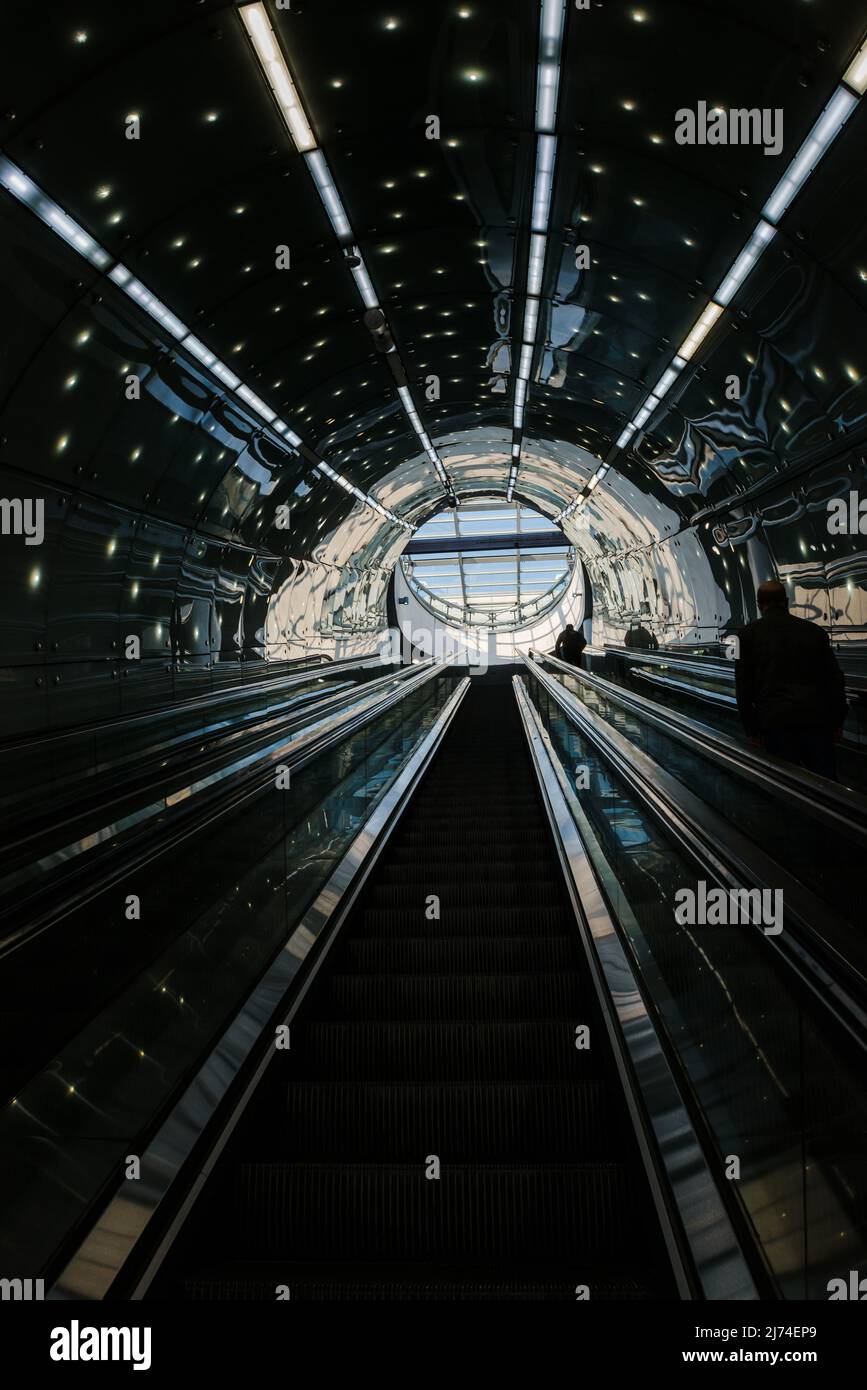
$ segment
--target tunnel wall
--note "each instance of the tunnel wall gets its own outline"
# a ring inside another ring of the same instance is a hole
[[[6,736],[139,712],[280,672],[287,659],[373,650],[385,617],[385,596],[398,529],[314,471],[311,461],[282,449],[207,376],[155,335],[153,322],[3,192],[0,198],[0,237],[7,247],[0,269],[0,494],[3,523],[0,550],[3,620],[0,624],[0,720]],[[44,506],[44,536],[20,534],[28,504]],[[276,525],[279,504],[290,505],[288,529]],[[131,375],[141,381],[139,400],[126,396]],[[131,636],[140,642],[140,659],[126,659]]]

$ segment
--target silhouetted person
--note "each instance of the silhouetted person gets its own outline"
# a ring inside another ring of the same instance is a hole
[[[847,710],[843,675],[831,648],[827,634],[815,624],[789,614],[787,593],[780,581],[766,581],[756,591],[760,617],[739,634],[739,654],[735,667],[737,703],[744,728],[751,742],[764,745],[768,753],[829,778],[836,779],[834,741],[840,737]]]
[[[567,624],[558,637],[555,648],[555,656],[573,665],[580,666],[580,658],[587,644],[583,634],[575,630],[573,624]]]
[[[658,650],[658,642],[654,634],[641,624],[637,624],[634,628],[630,628],[624,636],[624,647],[631,649]]]

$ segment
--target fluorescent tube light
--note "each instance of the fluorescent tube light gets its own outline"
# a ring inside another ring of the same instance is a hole
[[[739,256],[723,281],[714,297],[715,302],[727,306],[753,269],[762,252],[775,235],[775,228],[762,219],[757,226],[749,242]]]
[[[771,222],[777,223],[788,208],[847,120],[858,103],[858,98],[845,88],[839,87],[803,144],[763,209],[763,216]]]
[[[268,81],[297,150],[302,153],[315,149],[317,143],[305,111],[279,47],[263,3],[255,3],[241,7],[239,11],[257,57]]]
[[[534,231],[531,235],[528,263],[526,295],[531,296],[538,296],[541,290],[544,268],[547,236]]]
[[[553,132],[555,128],[565,14],[565,0],[542,0],[540,20],[539,57],[537,72],[536,131]]]
[[[236,390],[241,383],[241,379],[220,361],[217,359],[211,368],[212,373],[231,390]]]
[[[547,233],[550,205],[553,182],[557,143],[556,136],[541,133],[537,138],[537,147],[531,228],[533,232]]]
[[[30,208],[39,218],[92,265],[101,270],[107,270],[114,258],[52,200],[10,160],[0,156],[0,183],[19,201]]]
[[[216,360],[216,355],[199,340],[192,335],[189,335],[181,341],[181,347],[199,360],[205,366],[210,368]]]
[[[306,154],[305,158],[336,235],[341,241],[352,240],[352,228],[343,206],[324,156],[320,150],[316,149]]]
[[[843,81],[860,95],[864,95],[867,85],[867,41],[865,41],[858,53],[844,74]]]
[[[681,346],[678,355],[687,362],[691,360],[695,353],[719,318],[723,311],[722,306],[711,301],[690,333]]]
[[[179,340],[190,337],[190,330],[179,319],[136,278],[123,266],[115,264],[108,277],[116,284],[157,322]]]
[[[535,344],[540,304],[538,298],[528,298],[526,302],[522,341],[526,343]]]
[[[379,307],[378,300],[365,265],[363,263],[356,267],[351,267],[351,272],[355,281],[365,307],[369,309]]]
[[[269,423],[276,419],[276,412],[272,411],[246,384],[241,384],[237,389],[237,395],[258,414]]]

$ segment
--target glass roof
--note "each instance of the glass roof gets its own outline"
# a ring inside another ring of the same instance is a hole
[[[524,506],[491,501],[481,502],[442,512],[420,527],[414,537],[414,541],[442,541],[442,550],[405,558],[404,567],[409,583],[421,601],[440,600],[465,612],[468,619],[497,615],[500,621],[512,614],[516,625],[547,607],[546,599],[554,602],[568,582],[572,570],[568,542],[523,550],[515,542],[519,537],[552,532],[552,522]],[[468,538],[503,541],[501,546],[481,551],[458,551],[453,543]]]

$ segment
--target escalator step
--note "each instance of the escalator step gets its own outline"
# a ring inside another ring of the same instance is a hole
[[[367,908],[362,914],[356,936],[360,939],[368,935],[417,936],[423,933],[433,937],[452,937],[470,934],[486,939],[515,935],[522,936],[531,931],[535,937],[551,934],[561,934],[569,924],[562,905],[518,908],[513,905],[488,913],[468,910],[442,902],[440,920],[428,920],[425,914],[425,898],[419,893],[417,907],[413,910],[412,900],[394,907]]]
[[[291,1076],[310,1080],[337,1078],[347,1081],[431,1081],[435,1082],[551,1080],[595,1078],[601,1074],[603,1042],[596,1049],[592,1030],[588,1050],[575,1048],[575,1025],[583,1020],[579,1010],[575,1022],[562,1020],[437,1023],[429,1022],[314,1022],[296,1024],[292,1031],[292,1048],[275,1059]]]
[[[350,1273],[339,1266],[330,1268],[282,1262],[239,1262],[197,1272],[186,1277],[181,1286],[182,1296],[191,1301],[275,1301],[278,1289],[289,1289],[291,1301],[575,1301],[578,1278],[589,1288],[590,1301],[645,1301],[652,1296],[649,1285],[624,1275],[619,1277],[573,1269],[541,1270],[529,1277],[505,1280],[497,1267],[453,1271],[451,1276],[407,1265],[391,1269],[354,1265]]]
[[[501,858],[503,848],[497,847],[496,855],[468,858],[464,847],[456,846],[452,851],[424,852],[414,858],[410,864],[393,862],[390,856],[388,864],[383,866],[378,877],[380,885],[402,884],[405,892],[408,883],[425,883],[429,880],[443,881],[453,878],[455,867],[465,870],[475,890],[481,885],[487,888],[494,884],[500,884],[513,890],[519,884],[524,895],[534,898],[545,890],[551,879],[544,862],[516,862]]]
[[[541,1018],[570,1016],[581,997],[581,976],[567,972],[549,973],[537,972],[507,975],[424,976],[400,975],[332,975],[325,984],[332,1011],[325,1017],[394,1019]]]
[[[293,1161],[410,1163],[432,1151],[451,1163],[565,1162],[610,1160],[614,1155],[608,1106],[611,1092],[602,1081],[567,1082],[484,1085],[414,1085],[293,1083],[288,1086],[285,1120],[279,1152],[267,1155]]]
[[[449,863],[459,856],[464,856],[470,875],[482,855],[488,860],[502,859],[503,853],[502,837],[492,836],[485,840],[478,838],[472,842],[472,849],[468,849],[468,840],[458,834],[448,839],[429,837],[414,843],[398,844],[389,853],[389,863],[410,866],[420,863],[438,862]],[[542,846],[530,843],[524,837],[508,849],[508,863],[513,864],[546,866],[550,861]]]
[[[447,877],[429,875],[422,881],[416,878],[422,898],[432,894],[447,898],[453,903],[462,907],[482,906],[500,909],[514,907],[523,903],[530,909],[537,904],[553,906],[562,904],[562,889],[556,881],[547,880],[536,883],[522,891],[520,879],[515,883],[483,883],[459,878],[452,869]],[[370,900],[372,905],[379,907],[397,906],[404,907],[411,896],[413,886],[405,874],[400,883],[378,883],[371,888]]]
[[[306,1165],[245,1163],[239,1166],[236,1191],[239,1247],[241,1258],[346,1259],[554,1259],[570,1257],[579,1273],[583,1263],[621,1262],[638,1228],[633,1216],[628,1168],[617,1164],[505,1167],[443,1164],[439,1180],[425,1177],[426,1155],[413,1165]]]
[[[507,972],[539,970],[546,972],[575,968],[577,944],[567,935],[549,935],[539,939],[534,936],[479,937],[450,935],[446,938],[413,935],[398,937],[368,937],[348,941],[342,955],[345,971],[356,970],[367,973],[485,973],[501,970]]]

